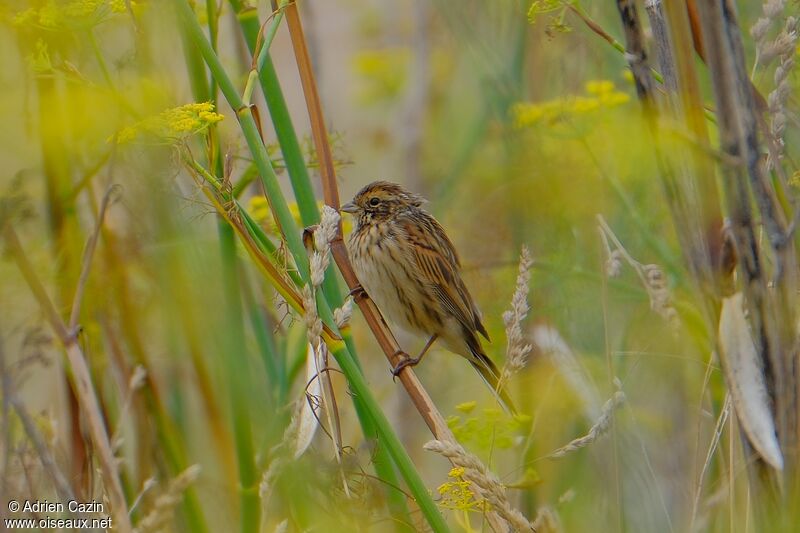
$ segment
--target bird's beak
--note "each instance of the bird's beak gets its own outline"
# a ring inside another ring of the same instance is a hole
[[[340,207],[340,211],[352,214],[357,212],[358,210],[358,206],[352,202],[348,202]]]

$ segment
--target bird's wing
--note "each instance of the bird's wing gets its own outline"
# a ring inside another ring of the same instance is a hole
[[[441,305],[469,331],[478,331],[488,340],[488,334],[480,319],[477,307],[460,276],[460,261],[453,245],[438,222],[426,213],[420,211],[420,217],[403,221],[402,225],[411,245],[412,259],[422,279],[430,284]]]

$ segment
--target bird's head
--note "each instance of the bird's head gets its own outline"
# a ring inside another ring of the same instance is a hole
[[[408,191],[398,184],[385,181],[376,181],[362,188],[355,196],[352,201],[342,206],[341,211],[352,214],[356,219],[359,225],[391,219],[403,211],[421,206],[424,202],[424,198]]]

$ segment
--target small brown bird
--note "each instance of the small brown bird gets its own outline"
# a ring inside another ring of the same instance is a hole
[[[348,251],[356,274],[364,290],[387,318],[409,332],[425,336],[428,340],[418,358],[407,357],[392,370],[397,376],[404,367],[416,365],[438,338],[447,349],[466,358],[479,373],[509,411],[514,412],[514,407],[506,391],[499,386],[500,372],[483,350],[478,333],[489,339],[488,333],[481,322],[480,312],[461,278],[459,258],[453,245],[440,224],[421,207],[425,200],[394,183],[376,180],[359,191],[351,202],[340,209],[354,216],[356,225],[347,242]]]

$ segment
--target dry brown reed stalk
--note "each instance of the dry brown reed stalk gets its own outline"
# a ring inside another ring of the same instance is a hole
[[[656,56],[658,63],[660,72],[663,78],[666,91],[674,94],[677,90],[677,79],[675,62],[673,57],[672,46],[669,34],[669,30],[662,0],[646,0],[645,7],[648,17],[653,35],[653,39],[656,45]]]
[[[299,72],[318,160],[325,204],[338,211],[340,203],[334,163],[308,49],[296,3],[286,6],[285,15]],[[455,444],[456,440],[445,420],[410,366],[405,366],[398,377],[416,408],[436,439]],[[377,342],[389,361],[392,368],[396,367],[406,356],[372,300],[368,296],[357,298],[356,302]],[[349,259],[339,223],[336,236],[330,244],[333,257],[346,284],[351,291],[360,286]],[[501,533],[507,529],[498,515],[490,511],[487,515],[488,522],[497,533]]]
[[[503,320],[507,337],[506,360],[498,384],[498,390],[513,375],[521,370],[526,364],[532,346],[525,341],[521,325],[530,310],[527,297],[529,291],[530,271],[533,261],[527,246],[523,246],[521,250],[515,289],[511,304],[511,309],[503,313]]]
[[[121,531],[126,533],[132,530],[125,498],[116,463],[96,392],[94,388],[85,356],[78,342],[76,331],[69,329],[56,310],[51,300],[28,259],[11,224],[7,223],[4,233],[5,240],[16,263],[47,320],[64,347],[74,378],[75,391],[82,411],[88,426],[92,442],[96,448],[106,490],[111,507],[111,513],[116,527]]]
[[[456,443],[433,440],[424,444],[424,449],[437,453],[449,459],[453,465],[464,468],[464,478],[472,483],[481,497],[491,504],[493,510],[500,515],[514,531],[537,531],[523,514],[511,505],[506,495],[504,486],[500,481],[476,456],[465,451],[463,447]]]
[[[190,466],[169,482],[168,486],[164,492],[156,498],[152,510],[136,525],[135,533],[144,533],[160,531],[164,530],[168,524],[172,519],[174,511],[177,506],[182,500],[184,491],[197,479],[200,473],[201,468],[198,464]]]
[[[547,457],[552,459],[561,458],[570,453],[585,447],[594,442],[608,431],[611,426],[615,411],[624,403],[626,398],[624,392],[618,390],[614,394],[603,406],[599,417],[587,433],[583,436],[575,439],[547,455]]]
[[[716,105],[721,149],[737,161],[737,165],[723,165],[721,175],[731,223],[731,235],[736,253],[743,294],[747,303],[751,328],[770,394],[774,403],[773,409],[781,447],[786,454],[788,471],[793,471],[797,453],[798,407],[795,338],[797,267],[794,245],[787,215],[778,201],[761,156],[756,102],[752,91],[741,89],[749,86],[742,41],[735,8],[731,0],[699,2],[700,18]],[[764,252],[758,243],[751,197],[755,199],[775,264],[770,290]]]
[[[293,2],[286,7],[285,14],[299,71],[311,125],[313,139],[317,154],[325,204],[338,211],[340,203],[334,165],[323,114],[312,67],[297,7]],[[398,377],[418,410],[435,437],[454,441],[452,434],[443,418],[411,368],[406,366]],[[389,328],[370,298],[358,298],[356,302],[379,345],[394,368],[403,358],[403,353]],[[359,283],[350,263],[339,225],[336,236],[331,243],[331,252],[345,282],[351,290],[358,287]]]

